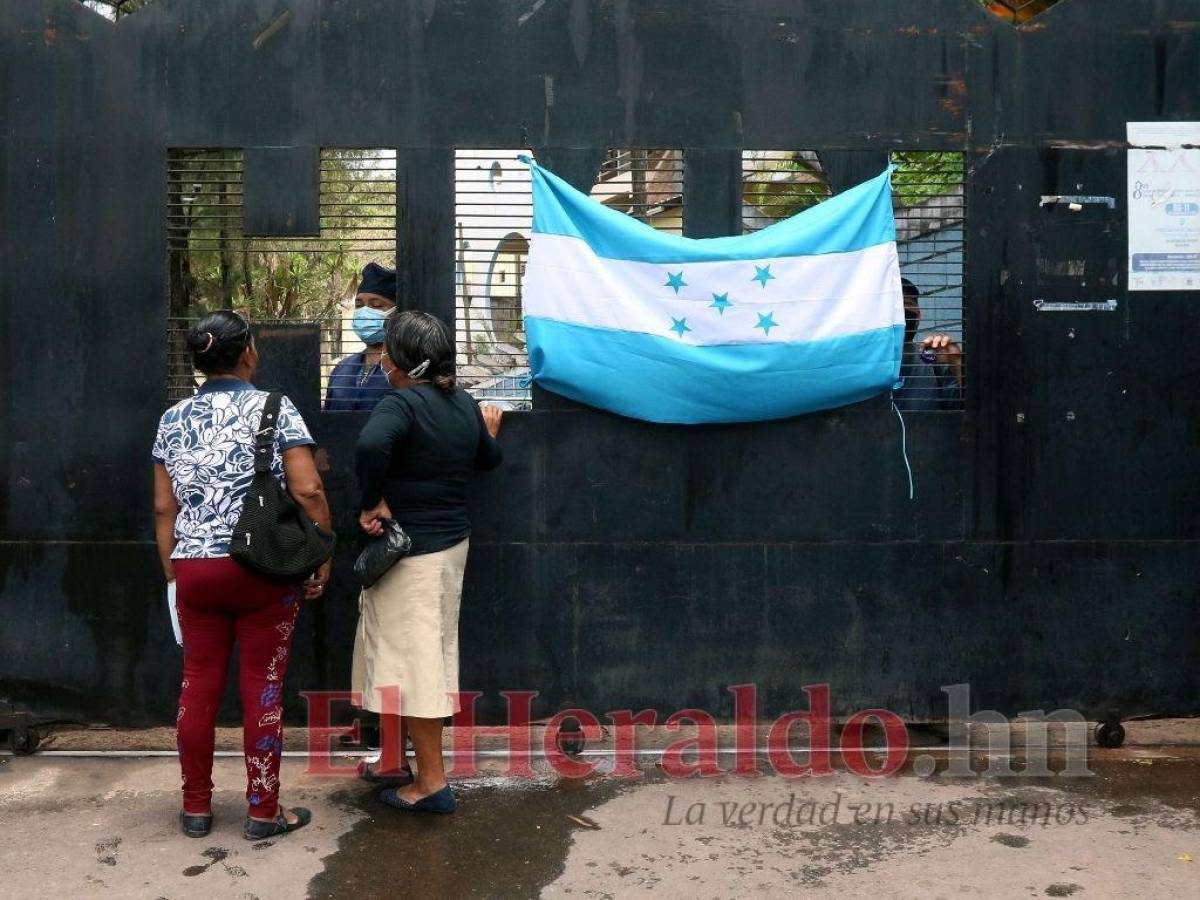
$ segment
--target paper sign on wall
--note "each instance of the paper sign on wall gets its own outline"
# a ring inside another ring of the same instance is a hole
[[[1200,122],[1131,122],[1127,124],[1128,154],[1128,288],[1134,291],[1157,291],[1200,290]]]

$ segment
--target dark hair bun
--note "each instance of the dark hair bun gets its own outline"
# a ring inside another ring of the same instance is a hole
[[[425,376],[443,393],[450,394],[456,390],[456,383],[453,346],[448,329],[438,318],[427,313],[414,311],[405,311],[388,317],[386,325],[386,344],[388,355],[403,372],[411,371],[428,359],[429,365]]]
[[[198,355],[207,352],[215,341],[215,336],[210,332],[201,332],[193,328],[187,335],[188,346],[192,353]]]
[[[188,347],[192,354],[194,367],[207,375],[228,373],[235,368],[242,354],[250,344],[251,332],[248,321],[233,310],[223,309],[208,314],[192,327],[187,336]]]

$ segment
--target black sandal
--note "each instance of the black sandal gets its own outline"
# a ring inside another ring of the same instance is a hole
[[[181,830],[187,837],[198,838],[206,837],[210,833],[213,821],[213,814],[189,814],[181,810],[179,814]]]
[[[312,816],[311,811],[301,806],[288,810],[297,816],[298,821],[294,823],[289,823],[283,811],[279,812],[273,822],[257,820],[247,817],[244,828],[244,837],[248,840],[256,841],[291,832],[303,827],[311,822]]]
[[[403,766],[394,774],[381,774],[375,771],[370,763],[363,760],[358,763],[357,773],[358,778],[373,785],[396,787],[403,787],[412,783],[414,779],[413,773],[410,765]]]

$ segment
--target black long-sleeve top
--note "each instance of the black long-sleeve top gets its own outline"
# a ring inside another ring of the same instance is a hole
[[[473,470],[494,470],[502,461],[502,449],[486,430],[479,405],[462,389],[448,395],[429,384],[419,384],[408,389],[388,392],[376,407],[358,439],[356,467],[361,493],[361,509],[371,509],[385,498],[394,518],[412,538],[412,554],[436,552],[451,547],[471,534],[467,510],[468,483]]]

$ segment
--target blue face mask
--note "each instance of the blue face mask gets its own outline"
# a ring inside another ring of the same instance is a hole
[[[385,321],[388,313],[365,306],[356,309],[352,318],[352,327],[359,339],[369,346],[383,343],[385,335]]]

